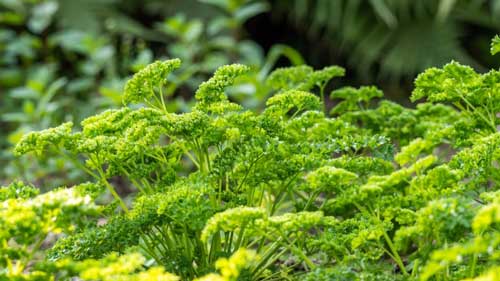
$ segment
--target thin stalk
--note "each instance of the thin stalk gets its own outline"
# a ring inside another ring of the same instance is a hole
[[[231,251],[233,239],[234,233],[232,230],[227,237],[226,241],[227,239],[226,246],[224,252],[229,253]]]
[[[93,172],[84,165],[77,160],[63,152],[60,152],[60,155],[63,156],[64,159],[68,160],[75,165],[84,171],[91,176],[95,178],[99,178],[98,175]]]
[[[134,179],[131,176],[122,166],[119,166],[121,171],[122,171],[132,183],[140,192],[141,193],[145,194],[145,191],[141,185]]]
[[[414,278],[415,278],[417,274],[418,270],[419,263],[419,259],[416,259],[414,262],[411,275],[413,279]]]
[[[155,229],[158,231],[160,238],[158,241],[163,247],[166,251],[171,251],[175,248],[173,248],[173,244],[171,243],[170,239],[159,226],[154,226],[154,230]]]
[[[163,85],[164,87],[163,83],[161,83],[159,89],[159,93],[161,101],[161,104],[165,113],[168,113],[166,106],[166,105],[163,94]]]
[[[255,270],[252,274],[252,276],[258,276],[267,268],[277,260],[284,254],[289,250],[285,249],[273,256],[273,252],[278,249],[276,248],[271,251],[267,257],[262,259],[260,263],[256,266],[256,272]],[[271,258],[272,256],[272,260]]]
[[[218,232],[216,236],[215,234],[212,239],[209,251],[209,255],[208,256],[209,262],[213,262],[216,257],[215,258],[215,253],[217,253],[220,249],[220,242],[221,238],[220,236],[220,232]]]
[[[125,203],[122,199],[118,194],[114,188],[110,185],[105,176],[103,170],[102,172],[102,168],[98,168],[98,172],[101,178],[101,181],[106,187],[112,195],[119,203],[121,207],[125,213],[129,213],[129,211]]]
[[[257,162],[259,160],[264,156],[264,154],[260,154],[256,159],[252,161],[243,178],[238,186],[238,187],[234,190],[239,191],[243,184],[246,180],[250,172],[253,168],[253,167]]]
[[[144,250],[159,264],[160,264],[161,260],[156,254],[154,248],[151,243],[153,242],[151,240],[151,242],[146,239],[147,235],[143,232],[142,240],[144,245],[146,248],[143,247]]]
[[[371,212],[362,207],[359,204],[355,203],[353,204],[362,212],[368,215],[377,220],[377,221],[381,226],[383,236],[386,242],[387,243],[392,254],[391,258],[397,263],[404,275],[409,275],[400,256],[395,247],[392,241],[385,230],[379,217],[375,215]]]
[[[296,178],[298,174],[295,174],[283,187],[280,191],[278,195],[276,197],[274,201],[270,211],[270,215],[273,215],[282,199],[284,198],[284,194],[287,193],[288,188],[291,184]]]
[[[475,273],[477,261],[477,254],[473,254],[472,264],[471,266],[470,273],[470,277],[473,278],[475,277]]]
[[[326,84],[322,84],[324,85],[319,86],[320,90],[320,94],[321,102],[322,102],[325,115],[327,114],[327,107],[324,93],[324,89]]]
[[[297,108],[297,109],[294,113],[290,118],[290,120],[295,118],[295,116],[296,116],[301,112],[302,108],[300,107],[301,108]]]
[[[205,155],[207,163],[207,169],[209,173],[211,170],[211,166],[210,155],[208,150],[208,146],[205,150]]]
[[[394,243],[393,245],[392,241],[386,232],[384,228],[383,231],[383,235],[390,249],[394,256],[395,260],[396,264],[397,263],[404,275],[408,275],[408,272],[407,272],[403,262],[399,254],[395,248]]]
[[[477,110],[477,108],[473,105],[462,95],[460,95],[460,97],[471,109],[472,107],[473,112],[483,119],[492,129],[494,133],[495,131],[496,133],[497,129],[495,125],[491,123],[491,118],[489,119],[484,116],[481,112]]]
[[[195,140],[194,138],[194,142],[193,142],[196,149],[197,155],[198,161],[199,159],[200,168],[202,172],[206,173],[209,171],[208,164],[209,163],[205,163],[207,158],[206,159],[204,151],[196,138]]]
[[[306,203],[306,204],[303,210],[306,211],[307,211],[310,206],[317,198],[320,193],[320,191],[317,191],[315,192],[311,195]]]
[[[312,269],[316,268],[316,265],[304,254],[305,253],[296,247],[292,245],[296,244],[295,243],[297,239],[293,240],[294,241],[289,241],[286,234],[279,230],[279,232],[284,239],[286,243],[283,244],[284,247],[288,249],[292,252],[300,257],[307,265],[310,269]]]
[[[152,231],[152,232],[149,236],[151,240],[155,242],[155,245],[161,255],[162,252],[164,254],[169,251],[167,247],[163,241],[162,240],[161,234],[157,233],[156,233]],[[154,227],[153,227],[152,230],[156,228]]]
[[[240,227],[240,231],[238,235],[238,239],[235,245],[236,250],[237,249],[240,248],[243,241],[245,229],[246,229],[246,225],[244,225]]]
[[[262,256],[261,254],[261,258],[255,269],[252,273],[252,275],[256,275],[257,272],[259,272],[259,270],[271,257],[274,252],[280,247],[280,243],[279,243],[282,239],[283,238],[279,238],[279,239],[272,243],[270,246]],[[286,252],[286,249],[283,251]]]

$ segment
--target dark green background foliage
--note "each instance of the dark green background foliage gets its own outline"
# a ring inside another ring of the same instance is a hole
[[[500,29],[500,0],[423,0],[419,1],[397,0],[275,0],[273,7],[285,20],[295,26],[294,31],[298,32],[299,36],[295,43],[306,56],[311,64],[344,61],[365,81],[373,77],[386,81],[405,79],[410,82],[415,75],[429,67],[442,65],[453,59],[473,66],[480,70],[485,70],[498,64],[498,60],[484,55],[488,53],[489,39]],[[290,35],[289,40],[293,40]]]

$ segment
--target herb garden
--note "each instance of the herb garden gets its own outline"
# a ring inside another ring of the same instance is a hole
[[[120,96],[121,105],[95,111],[80,122],[61,122],[57,126],[25,133],[12,148],[12,153],[30,165],[60,161],[62,182],[81,181],[76,184],[50,189],[16,179],[0,188],[0,280],[186,280],[207,281],[272,280],[500,280],[500,96],[500,71],[495,69],[483,73],[456,61],[428,69],[416,76],[410,99],[414,106],[407,107],[385,98],[383,91],[375,86],[340,86],[347,71],[338,65],[316,68],[302,64],[296,56],[294,66],[279,67],[232,64],[221,65],[203,82],[191,87],[193,102],[174,107],[172,94],[186,82],[191,62],[175,58],[157,60],[138,69],[125,83]],[[251,84],[262,98],[244,98],[233,93]],[[500,53],[500,36],[491,41],[491,54]],[[281,45],[280,52],[294,61],[295,52]],[[56,174],[42,181],[58,180]]]

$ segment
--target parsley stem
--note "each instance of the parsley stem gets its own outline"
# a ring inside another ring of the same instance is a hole
[[[119,203],[121,207],[125,213],[129,213],[129,211],[125,203],[122,199],[118,194],[114,188],[114,187],[110,185],[110,184],[107,180],[102,168],[99,167],[97,170],[101,178],[101,182],[105,185],[108,190],[112,195]]]

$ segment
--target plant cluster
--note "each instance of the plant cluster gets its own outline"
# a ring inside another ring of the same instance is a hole
[[[381,99],[383,93],[374,87],[336,89],[329,96],[338,102],[328,113],[324,106],[325,86],[330,80],[343,75],[343,69],[335,66],[317,70],[304,66],[277,69],[266,78],[266,87],[274,92],[261,112],[249,110],[229,99],[225,91],[252,71],[248,66],[236,64],[220,67],[209,80],[200,84],[195,93],[196,102],[189,112],[179,114],[168,110],[164,91],[170,84],[169,77],[182,66],[179,59],[155,62],[138,72],[125,86],[123,108],[107,110],[82,121],[80,131],[70,123],[25,135],[14,149],[16,154],[59,154],[95,179],[91,182],[38,195],[34,188],[17,182],[0,190],[0,266],[0,280],[66,280],[75,276],[85,280],[473,280],[496,280],[500,272],[498,265],[500,241],[500,194],[497,187],[500,138],[497,115],[500,110],[500,71],[494,70],[482,75],[456,62],[427,70],[416,78],[412,100],[427,100],[412,109]],[[117,193],[113,178],[122,178],[136,189],[135,194],[126,197]],[[499,52],[500,39],[494,38],[491,53]],[[102,199],[105,194],[112,196],[111,202]]]
[[[261,0],[239,1],[226,0],[222,1],[174,0],[160,6],[173,9],[153,16],[153,11],[159,11],[157,0],[141,1],[128,1],[117,9],[115,1],[84,0],[80,1],[46,0],[0,1],[0,88],[2,98],[0,113],[0,178],[12,178],[21,177],[26,180],[51,187],[76,183],[86,179],[72,164],[50,154],[36,166],[29,165],[34,161],[32,157],[15,158],[9,148],[29,131],[45,129],[67,121],[78,123],[86,117],[107,108],[120,107],[123,88],[130,75],[156,60],[176,56],[184,61],[183,65],[170,80],[170,84],[163,92],[170,111],[188,111],[192,98],[191,94],[219,65],[240,62],[253,67],[255,73],[231,92],[231,96],[251,107],[259,107],[266,93],[259,85],[280,56],[288,57],[293,64],[302,64],[302,58],[291,48],[281,45],[275,45],[266,56],[260,46],[245,37],[243,25],[247,20],[266,10],[269,6]],[[147,28],[132,18],[130,10],[139,5],[143,6],[149,17],[162,20],[150,22],[151,28]],[[205,11],[212,16],[193,15],[186,16],[193,6]]]

